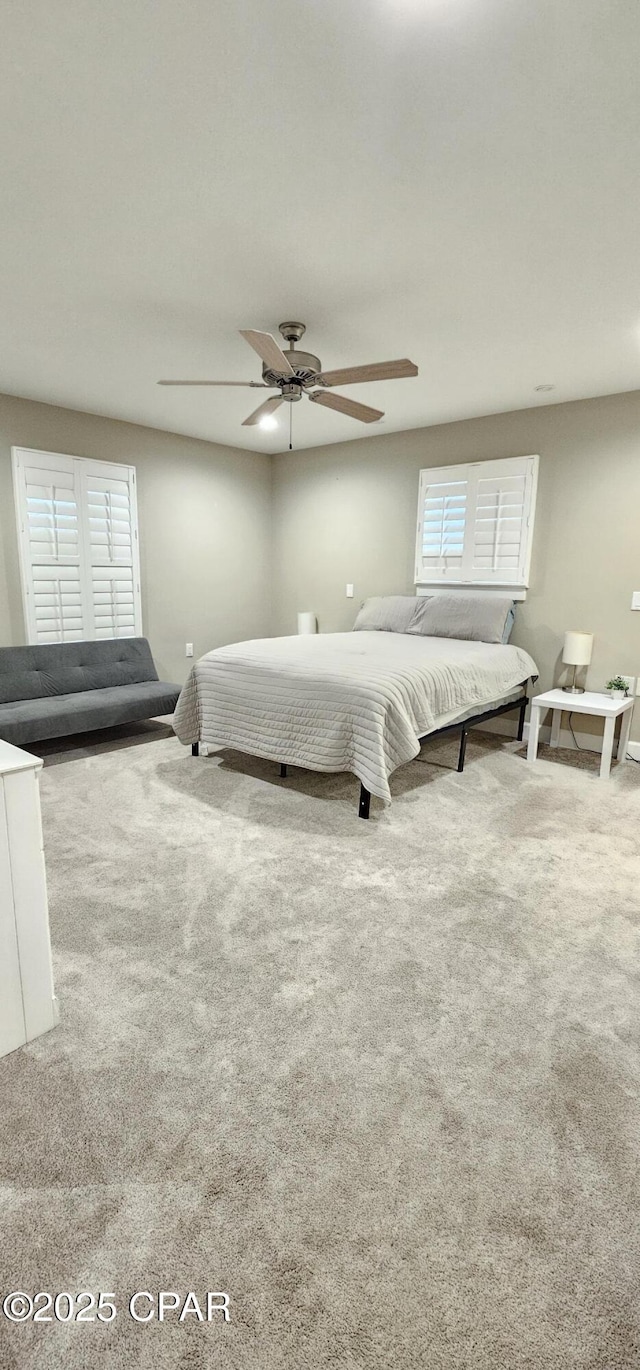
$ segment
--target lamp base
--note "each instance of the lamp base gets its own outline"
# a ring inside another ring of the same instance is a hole
[[[574,685],[560,687],[563,691],[569,694],[579,695],[580,694],[585,693],[585,689]]]

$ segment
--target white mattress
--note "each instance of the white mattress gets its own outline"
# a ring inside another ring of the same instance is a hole
[[[398,766],[418,755],[421,737],[510,696],[521,682],[538,675],[532,658],[521,647],[380,632],[351,632],[254,640],[217,649],[205,655],[194,666],[178,700],[172,726],[185,745],[200,741],[319,771],[352,771],[372,793],[389,803],[389,777]]]

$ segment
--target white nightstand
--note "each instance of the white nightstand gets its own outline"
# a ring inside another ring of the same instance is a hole
[[[633,697],[616,700],[603,693],[590,692],[574,695],[559,689],[554,689],[532,698],[527,760],[534,761],[537,755],[541,717],[546,710],[552,710],[551,746],[558,746],[562,711],[587,714],[603,717],[605,721],[600,770],[600,778],[608,778],[610,773],[616,718],[622,716],[617,752],[618,761],[625,761],[628,744],[634,703]]]

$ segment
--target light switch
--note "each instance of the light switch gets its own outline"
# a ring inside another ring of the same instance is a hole
[[[350,583],[347,583],[346,588],[346,598],[354,598],[354,585]],[[640,607],[640,604],[637,606]]]
[[[640,591],[634,591],[632,594],[631,609],[640,611]]]
[[[193,647],[193,643],[186,642],[186,650],[185,654],[187,658],[193,657],[194,651]]]

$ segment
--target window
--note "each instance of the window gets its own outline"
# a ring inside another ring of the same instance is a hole
[[[528,582],[535,504],[538,456],[529,456],[422,470],[420,476],[415,579],[418,585],[436,585],[450,584],[511,587],[526,587]]]
[[[12,450],[22,585],[28,643],[42,643],[131,636],[141,634],[141,618],[135,468],[17,447]]]

